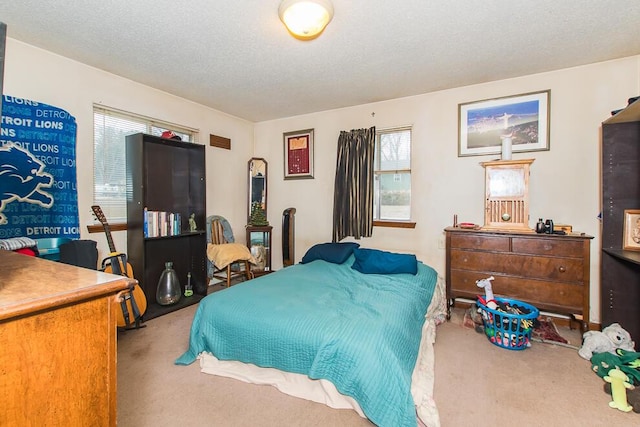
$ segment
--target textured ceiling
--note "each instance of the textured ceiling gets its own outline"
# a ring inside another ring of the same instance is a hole
[[[9,37],[254,122],[362,104],[569,67],[640,54],[640,0],[473,0],[442,2],[426,0],[333,0],[335,16],[322,35],[313,41],[299,41],[290,36],[279,20],[277,12],[280,0],[92,0],[74,1],[30,0],[3,0],[0,5],[0,21],[6,23]]]

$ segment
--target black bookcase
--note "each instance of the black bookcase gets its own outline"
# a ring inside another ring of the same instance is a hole
[[[147,320],[196,303],[206,296],[207,288],[206,259],[206,211],[205,146],[198,144],[190,143],[138,133],[126,137],[127,211],[127,235],[128,257],[135,275],[146,295],[148,307],[143,319]],[[180,233],[163,237],[145,237],[145,210],[181,214]],[[179,277],[183,292],[181,299],[177,304],[165,306],[156,303],[156,290],[158,281],[168,261],[173,262],[173,267]],[[194,296],[184,297],[184,291],[188,273],[191,273],[191,283],[194,289]],[[196,231],[189,231],[189,217],[193,214],[197,227]]]
[[[615,115],[603,122],[602,128],[602,220],[601,299],[601,316],[602,328],[616,321],[630,333],[636,342],[640,339],[640,251],[623,250],[624,210],[640,210],[640,100],[637,100]]]

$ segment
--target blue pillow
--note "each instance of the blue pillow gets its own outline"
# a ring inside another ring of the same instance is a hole
[[[358,248],[360,245],[354,242],[345,242],[339,243],[326,243],[316,244],[307,251],[301,261],[302,264],[308,263],[320,259],[331,263],[340,264],[344,263],[349,257],[353,253],[354,249]]]
[[[399,274],[404,273],[416,275],[418,269],[416,256],[412,254],[404,254],[394,253],[373,249],[354,249],[355,260],[351,268],[365,274]]]

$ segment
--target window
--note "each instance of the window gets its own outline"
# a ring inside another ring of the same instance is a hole
[[[139,132],[160,136],[165,130],[170,130],[181,137],[182,141],[193,142],[197,134],[196,130],[187,128],[141,116],[99,106],[94,106],[94,204],[99,205],[110,222],[126,222],[126,157],[125,136]]]
[[[374,173],[374,220],[387,221],[410,221],[411,211],[411,127],[406,127],[386,130],[377,130],[376,135],[376,145]]]

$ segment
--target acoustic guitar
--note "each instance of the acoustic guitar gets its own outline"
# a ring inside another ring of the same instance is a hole
[[[92,205],[92,209],[96,217],[103,227],[109,248],[110,253],[103,261],[103,268],[104,272],[108,273],[124,275],[130,278],[134,278],[133,269],[130,263],[127,262],[125,254],[117,252],[113,240],[108,222],[101,208],[97,205]],[[147,306],[147,301],[144,292],[137,282],[132,290],[125,295],[125,299],[121,304],[122,310],[116,313],[118,327],[129,328],[134,322],[136,327],[140,327],[141,316],[146,312]]]

